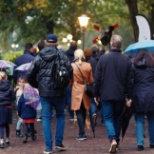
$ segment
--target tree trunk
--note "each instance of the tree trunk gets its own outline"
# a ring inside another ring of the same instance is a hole
[[[138,14],[137,0],[125,0],[129,10],[131,22],[133,28],[134,34],[134,38],[136,43],[138,41],[139,31],[139,30],[136,20],[135,16]]]

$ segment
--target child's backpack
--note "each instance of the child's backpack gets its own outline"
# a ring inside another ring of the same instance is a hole
[[[65,63],[64,59],[61,58],[62,56],[60,52],[58,51],[56,52],[58,53],[56,59],[55,58],[52,71],[51,75],[52,73],[52,76],[54,84],[54,88],[57,89],[65,88],[69,83],[70,81],[70,74],[65,64]]]

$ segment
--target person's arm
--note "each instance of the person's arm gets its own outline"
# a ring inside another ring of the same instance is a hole
[[[133,69],[132,65],[130,61],[128,61],[128,69],[127,80],[126,95],[126,105],[127,107],[131,107],[132,103],[132,96],[133,82]]]
[[[101,61],[103,60],[99,60],[99,62],[97,64],[95,72],[94,87],[94,99],[97,105],[98,105],[98,104],[100,101],[100,94],[99,93],[101,84],[102,72],[102,66]]]
[[[40,62],[41,63],[39,59],[39,56],[37,56],[32,63],[30,68],[27,74],[27,80],[30,85],[35,88],[38,88],[37,75],[38,75],[39,67]]]

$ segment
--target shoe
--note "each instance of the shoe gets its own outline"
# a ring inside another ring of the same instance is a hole
[[[38,118],[36,121],[39,122],[43,120]]]
[[[54,153],[50,150],[46,150],[42,152],[45,154],[50,154]]]
[[[23,137],[23,136],[20,132],[20,130],[16,130],[16,137]]]
[[[0,139],[0,148],[4,148],[4,139]]]
[[[93,116],[94,126],[98,125],[97,124],[97,115],[95,113]]]
[[[87,135],[78,135],[76,138],[76,140],[82,141],[87,139],[86,136]]]
[[[137,147],[138,151],[140,151],[144,150],[144,147],[142,145],[138,145]]]
[[[0,148],[4,148],[4,143],[1,143],[0,146]]]
[[[9,138],[6,138],[5,143],[7,146],[10,144]]]
[[[33,134],[31,138],[34,142],[37,138],[36,135]]]
[[[56,146],[56,150],[57,149],[61,151],[65,151],[67,148],[62,144],[58,146]]]
[[[150,148],[154,148],[154,144],[150,144],[149,148],[150,146]]]
[[[73,122],[74,120],[74,118],[70,118],[69,121]]]
[[[117,144],[116,151],[120,150],[120,148],[119,144]]]
[[[28,137],[28,135],[24,135],[23,143],[27,143]]]
[[[114,139],[113,141],[112,139],[111,144],[109,151],[111,153],[116,153],[117,149],[117,143]]]

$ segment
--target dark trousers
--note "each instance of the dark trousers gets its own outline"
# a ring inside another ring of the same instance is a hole
[[[86,112],[85,108],[83,104],[84,103],[81,103],[80,110],[76,111],[78,125],[79,127],[79,135],[83,136],[84,134],[85,136],[85,126]]]
[[[71,119],[75,118],[74,117],[74,113],[71,109],[71,88],[72,87],[68,86],[66,88],[66,104],[68,107],[69,114]]]
[[[4,124],[0,125],[0,138],[3,139],[4,139],[4,131],[6,128],[6,138],[9,138],[10,134],[10,131],[9,124]]]
[[[29,132],[29,128],[30,130],[30,131],[33,135],[34,133],[34,123],[25,123],[24,126],[24,135],[27,136]]]

